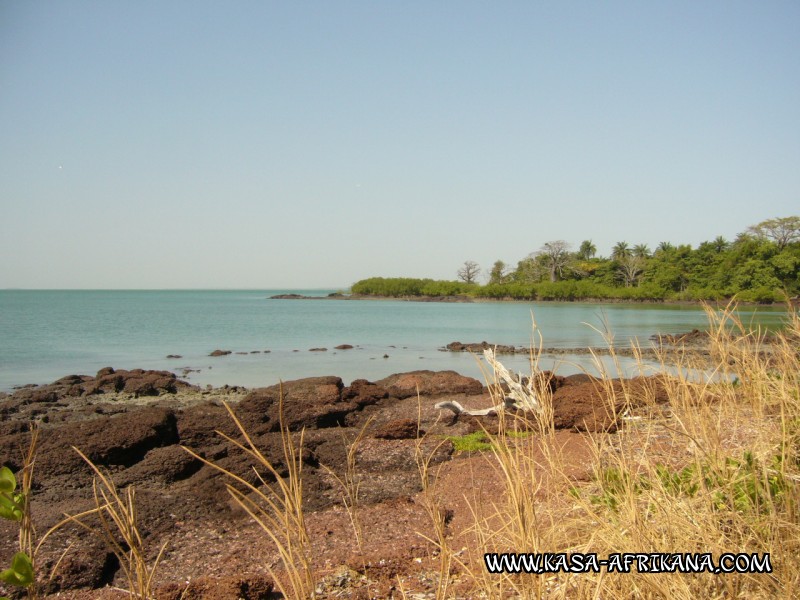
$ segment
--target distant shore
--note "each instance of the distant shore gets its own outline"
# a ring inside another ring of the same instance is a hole
[[[648,304],[686,306],[700,306],[706,304],[714,306],[726,306],[731,299],[715,301],[699,300],[641,299],[601,298],[557,299],[523,299],[510,297],[490,298],[483,297],[479,298],[463,295],[441,296],[420,295],[416,296],[409,295],[397,296],[362,294],[346,294],[337,292],[322,296],[311,296],[295,293],[274,295],[266,298],[272,300],[362,300],[415,302],[432,303],[542,303],[551,304],[566,303],[573,304],[577,303],[596,304],[624,304],[639,305]],[[770,307],[781,306],[781,304],[739,301],[738,304],[745,306],[757,306]],[[793,306],[800,306],[800,298],[791,298]]]

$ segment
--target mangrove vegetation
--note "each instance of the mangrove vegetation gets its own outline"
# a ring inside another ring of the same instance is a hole
[[[550,300],[715,301],[736,297],[739,301],[765,303],[781,302],[800,293],[800,217],[794,216],[767,220],[747,228],[731,242],[720,236],[695,247],[662,242],[652,251],[646,244],[616,243],[609,257],[599,256],[592,240],[584,240],[573,251],[573,245],[563,240],[548,241],[511,267],[499,259],[484,272],[475,261],[468,260],[456,272],[458,280],[372,277],[352,284],[351,292],[356,295],[391,297],[449,297],[462,296],[491,299]],[[481,274],[485,284],[478,283]]]

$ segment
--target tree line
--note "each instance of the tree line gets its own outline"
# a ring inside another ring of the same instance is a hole
[[[598,256],[595,244],[590,240],[583,240],[574,251],[572,244],[562,240],[547,241],[512,267],[499,259],[485,272],[475,261],[466,261],[456,272],[458,279],[453,281],[406,278],[369,278],[356,283],[350,288],[353,294],[397,297],[466,295],[479,298],[545,300],[617,299],[626,300],[723,300],[734,297],[747,302],[772,303],[800,294],[800,217],[795,216],[765,220],[748,228],[730,242],[720,235],[695,247],[662,242],[652,250],[645,244],[616,243],[609,257]],[[483,285],[478,281],[482,274],[485,281]]]

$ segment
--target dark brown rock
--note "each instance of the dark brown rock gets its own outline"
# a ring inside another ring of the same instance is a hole
[[[661,377],[639,377],[627,380],[613,380],[605,384],[600,380],[565,385],[556,390],[553,397],[554,426],[559,429],[572,429],[577,431],[598,432],[616,432],[621,416],[627,410],[650,404],[667,402],[668,398]]]
[[[389,397],[389,392],[383,387],[379,385],[363,379],[358,379],[351,382],[350,386],[343,389],[341,395],[343,400],[355,402],[359,408],[370,405],[376,404],[381,400]]]
[[[136,397],[143,396],[156,396],[162,393],[176,393],[178,385],[176,376],[173,373],[165,371],[145,371],[138,369],[133,371],[123,372],[124,384],[121,391],[132,394]],[[120,376],[120,372],[117,372],[116,376]]]
[[[91,536],[84,536],[84,540],[69,550],[55,569],[55,564],[49,565],[44,565],[44,571],[54,573],[45,587],[48,594],[54,594],[61,591],[82,588],[96,589],[112,582],[114,575],[119,568],[119,562],[116,556],[106,548],[104,544],[98,540],[94,540]]]
[[[343,384],[339,377],[330,376],[302,379],[255,390],[243,399],[239,406],[243,419],[248,423],[270,422],[272,432],[279,429],[279,408],[281,393],[283,394],[284,423],[290,429],[335,427],[344,425],[347,414],[360,408],[356,402],[342,398]]]
[[[518,349],[513,346],[498,344],[491,344],[485,341],[478,343],[466,343],[466,344],[456,341],[446,344],[446,350],[453,352],[468,352],[480,354],[487,349],[492,349],[498,354],[513,354],[519,352],[526,352],[529,351],[523,348]]]
[[[217,445],[222,441],[216,431],[219,430],[230,436],[236,435],[237,431],[231,417],[224,407],[216,404],[205,403],[187,408],[177,414],[177,423],[178,433],[181,444],[194,449],[199,449]],[[240,407],[235,407],[237,414],[242,415],[245,411]],[[267,415],[266,420],[261,422],[270,421]]]
[[[388,422],[378,427],[373,433],[373,437],[380,439],[396,440],[401,439],[415,439],[424,435],[426,433],[422,430],[419,430],[417,421],[410,419],[397,419]]]
[[[454,371],[439,371],[422,370],[406,373],[394,374],[376,383],[387,389],[391,396],[402,399],[419,394],[425,396],[435,396],[447,394],[458,394],[475,395],[483,393],[483,387],[478,380],[458,374]]]
[[[136,411],[135,415],[123,414],[110,417],[102,417],[87,421],[67,424],[59,428],[58,436],[42,436],[36,460],[36,472],[44,477],[60,474],[71,474],[88,469],[72,447],[81,450],[94,464],[105,466],[115,465],[130,466],[140,461],[152,449],[177,443],[178,435],[175,416],[172,411],[153,407],[146,407]]]
[[[704,343],[709,340],[709,334],[705,331],[701,331],[697,329],[694,329],[689,332],[677,334],[655,334],[650,337],[650,339],[661,344],[677,345],[680,344],[695,344]]]
[[[335,349],[339,350],[343,350],[352,349],[353,347],[352,345],[348,344],[342,344],[335,347]]]
[[[229,350],[224,350],[216,349],[209,354],[210,357],[216,357],[229,355],[233,352]]]
[[[137,369],[130,371],[121,370],[117,371],[110,367],[106,367],[98,372],[96,377],[81,375],[71,375],[60,379],[50,384],[39,386],[26,386],[10,396],[10,400],[19,402],[26,405],[35,404],[46,405],[70,398],[117,392],[129,393],[135,396],[153,396],[169,393],[175,393],[180,389],[188,389],[194,387],[178,378],[174,373],[167,371],[158,371]],[[36,416],[42,412],[34,409],[29,416]]]
[[[222,600],[227,599],[250,600],[267,600],[273,597],[272,593],[274,588],[272,580],[262,575],[234,575],[220,578],[202,577],[193,580],[187,584],[180,584],[174,583],[163,586],[156,590],[156,600]]]
[[[116,484],[121,487],[133,484],[139,484],[143,482],[156,482],[164,484],[169,484],[188,478],[199,470],[202,466],[201,462],[177,445],[154,448],[147,453],[142,460],[124,471],[117,479]]]

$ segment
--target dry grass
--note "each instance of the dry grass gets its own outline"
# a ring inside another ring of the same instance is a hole
[[[472,535],[474,551],[461,564],[477,598],[518,598],[792,598],[800,596],[800,360],[795,342],[800,336],[800,320],[791,312],[786,331],[768,346],[761,331],[751,331],[737,319],[734,305],[722,311],[709,308],[711,370],[707,358],[687,349],[677,366],[663,356],[662,369],[675,375],[659,378],[669,399],[666,407],[655,402],[656,382],[638,390],[635,400],[628,382],[622,382],[623,407],[633,415],[616,434],[594,434],[593,482],[576,483],[565,476],[566,464],[551,442],[551,400],[545,392],[539,399],[546,408],[537,418],[538,439],[510,436],[501,428],[490,457],[506,490],[495,506],[472,506],[475,522]],[[616,553],[711,553],[716,562],[723,553],[769,553],[773,573],[719,574],[639,573],[634,565],[629,573],[608,573],[488,574],[482,559],[485,552],[596,553],[599,560]],[[616,407],[614,387],[606,376],[602,383],[610,412]],[[697,373],[710,373],[711,377],[697,377]]]
[[[70,516],[68,519],[101,538],[115,555],[128,583],[127,591],[131,597],[140,600],[149,600],[153,598],[154,586],[154,577],[165,548],[163,545],[152,563],[147,558],[147,549],[139,529],[135,495],[135,490],[132,486],[125,489],[124,493],[120,493],[112,479],[99,468],[78,449],[73,447],[94,473],[93,488],[95,508],[79,515]],[[85,519],[95,514],[100,524],[87,523]]]
[[[423,448],[426,436],[420,436],[421,408],[419,390],[417,390],[418,407],[417,426],[417,435],[414,455],[421,482],[421,502],[433,529],[432,536],[422,532],[418,532],[423,538],[430,542],[436,547],[438,556],[438,572],[436,592],[436,600],[443,600],[448,597],[448,593],[450,586],[451,567],[454,560],[454,554],[448,538],[447,528],[448,516],[438,497],[436,486],[438,479],[438,468],[435,472],[432,468],[433,459],[439,448],[448,441],[443,439],[428,452]]]
[[[363,555],[363,547],[364,535],[360,515],[360,478],[357,471],[357,463],[358,449],[366,434],[367,430],[374,420],[374,416],[370,416],[365,422],[354,439],[348,443],[343,433],[343,442],[347,450],[345,470],[341,476],[337,475],[334,469],[326,465],[321,465],[326,471],[339,485],[342,489],[342,501],[350,519],[356,541],[358,552]]]
[[[296,447],[290,431],[284,424],[283,411],[283,391],[281,387],[279,403],[280,427],[284,460],[288,474],[284,479],[267,458],[257,448],[242,424],[229,405],[225,403],[226,408],[242,436],[244,443],[233,439],[218,431],[219,435],[244,452],[254,461],[254,470],[261,485],[257,486],[251,483],[184,447],[187,452],[199,460],[223,473],[238,485],[227,485],[228,491],[234,500],[259,526],[275,545],[284,568],[280,573],[268,566],[266,567],[276,586],[285,598],[304,600],[315,597],[315,576],[312,559],[311,544],[307,531],[303,509],[303,487],[301,454],[304,436],[302,431]],[[263,469],[276,479],[275,487],[268,486],[258,469]]]

